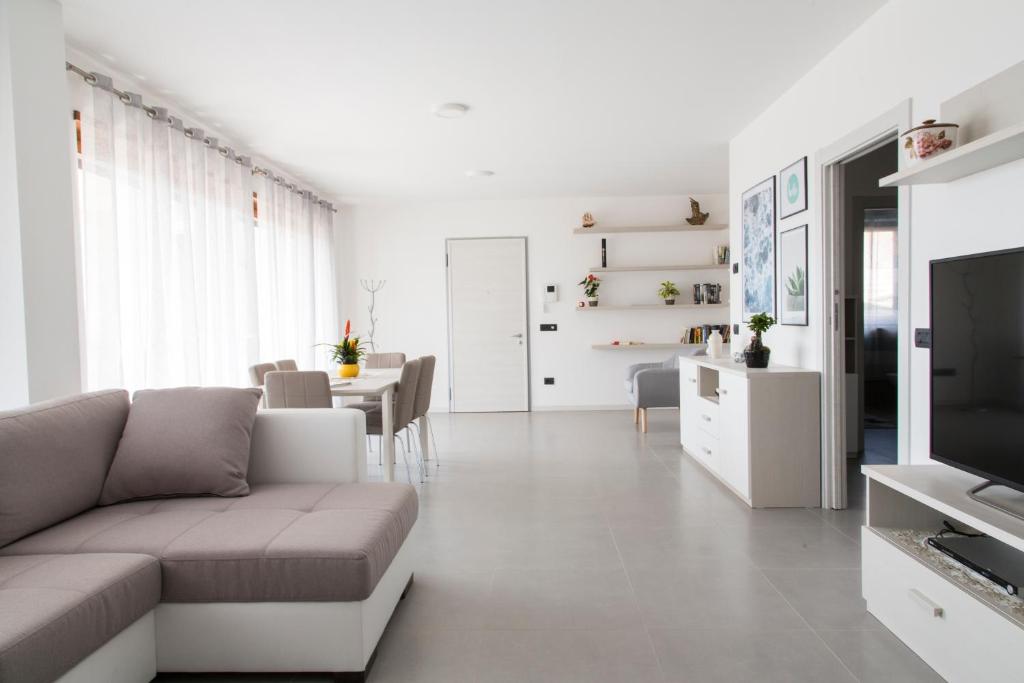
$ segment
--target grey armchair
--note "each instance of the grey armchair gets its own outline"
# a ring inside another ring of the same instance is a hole
[[[643,363],[631,365],[627,370],[626,387],[629,400],[634,406],[634,421],[645,434],[648,430],[647,408],[679,407],[679,378],[678,359],[675,355],[661,363]]]

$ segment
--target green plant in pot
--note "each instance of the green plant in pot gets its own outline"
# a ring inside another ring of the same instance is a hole
[[[752,316],[747,326],[754,334],[749,345],[745,351],[745,359],[747,368],[764,368],[768,367],[770,352],[770,348],[764,345],[762,339],[762,334],[776,324],[776,319],[763,311]]]
[[[664,301],[668,305],[674,305],[676,296],[680,294],[679,290],[673,282],[669,281],[663,281],[659,289],[658,294]]]
[[[590,306],[598,306],[598,292],[601,282],[600,278],[592,274],[588,274],[585,278],[578,283],[578,284],[584,288],[584,293]]]

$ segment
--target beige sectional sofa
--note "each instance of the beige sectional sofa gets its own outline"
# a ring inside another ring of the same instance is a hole
[[[175,497],[98,506],[101,489],[130,410],[126,392],[110,391],[79,396],[0,414],[0,681],[146,681],[158,671],[201,672],[232,671],[331,672],[360,681],[371,663],[376,644],[394,608],[412,578],[412,538],[419,508],[415,489],[404,484],[366,483],[365,426],[361,410],[261,410],[253,427],[248,478],[250,494],[238,497]]]

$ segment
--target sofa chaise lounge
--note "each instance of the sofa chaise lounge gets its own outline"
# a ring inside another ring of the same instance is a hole
[[[411,485],[366,482],[365,419],[361,411],[336,409],[259,411],[253,424],[248,475],[251,494],[238,497],[172,497],[99,506],[100,493],[130,411],[126,392],[107,390],[0,413],[0,682],[148,682],[158,672],[331,672],[341,680],[362,680],[369,669],[378,640],[413,575],[412,543],[419,502]]]

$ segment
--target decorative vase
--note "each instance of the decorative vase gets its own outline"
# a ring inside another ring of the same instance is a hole
[[[710,358],[717,359],[722,357],[723,349],[723,339],[721,334],[717,329],[712,331],[708,338],[707,347],[707,354]]]
[[[598,306],[598,298],[596,297],[589,297],[588,300],[588,305],[592,307],[594,307]]]
[[[346,378],[353,378],[358,377],[360,369],[358,363],[346,363],[339,366],[338,373],[339,377]]]
[[[759,334],[751,338],[751,342],[745,351],[745,360],[747,368],[768,368],[770,353],[770,348],[764,345]]]
[[[666,305],[674,305],[675,303],[675,299],[673,298],[668,298],[663,300]]]
[[[958,124],[938,123],[933,119],[927,119],[920,125],[909,130],[902,135],[904,155],[907,167],[912,166],[924,160],[938,156],[956,148],[958,140]]]

